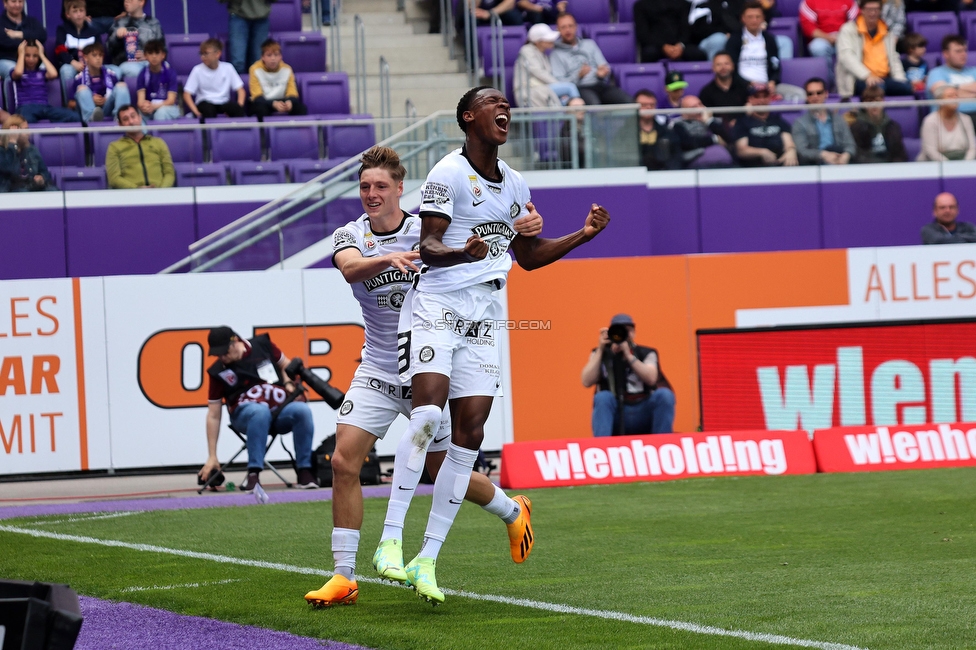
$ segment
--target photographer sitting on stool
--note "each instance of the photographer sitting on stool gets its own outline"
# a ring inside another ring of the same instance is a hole
[[[619,314],[612,318],[610,327],[601,329],[599,346],[593,350],[582,372],[582,382],[585,388],[598,384],[594,399],[592,426],[594,437],[602,436],[672,432],[675,406],[675,396],[670,384],[659,367],[657,350],[637,345],[634,340],[636,326],[629,315]]]
[[[259,482],[259,474],[264,466],[266,447],[274,410],[286,402],[289,393],[295,391],[295,384],[285,371],[290,361],[265,333],[247,341],[242,339],[228,326],[213,328],[208,335],[209,355],[219,358],[209,369],[209,399],[206,426],[209,457],[199,473],[200,479],[207,480],[211,473],[220,469],[216,451],[220,427],[222,402],[226,403],[232,423],[236,429],[246,434],[248,458],[247,478],[238,488],[242,491],[253,491]],[[311,466],[314,427],[312,414],[302,395],[285,405],[274,423],[278,433],[293,432],[297,469],[296,488],[313,489],[318,487]]]

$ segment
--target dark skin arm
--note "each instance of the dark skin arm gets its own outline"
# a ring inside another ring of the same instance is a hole
[[[605,208],[593,203],[581,230],[556,239],[550,239],[538,237],[516,237],[510,244],[516,260],[522,268],[528,271],[534,270],[555,262],[580,245],[591,240],[607,226],[610,217]],[[530,213],[535,212],[535,207],[530,201],[526,206]]]
[[[443,267],[483,260],[488,254],[488,244],[475,235],[470,236],[463,249],[453,249],[442,243],[443,235],[450,222],[445,218],[436,215],[422,214],[420,257],[426,265]],[[516,220],[513,225],[516,232],[528,238],[533,238],[541,232],[543,221],[539,214],[530,207],[530,213]]]

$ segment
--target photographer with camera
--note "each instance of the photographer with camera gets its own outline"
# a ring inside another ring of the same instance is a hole
[[[259,475],[264,466],[267,439],[273,422],[277,433],[293,432],[297,469],[296,488],[315,489],[318,485],[311,469],[314,426],[311,412],[302,394],[292,397],[296,387],[291,374],[296,372],[295,367],[265,333],[245,341],[229,327],[221,326],[211,330],[208,335],[209,355],[219,357],[208,369],[209,381],[209,399],[206,423],[208,459],[198,474],[200,479],[206,481],[212,473],[220,471],[217,453],[222,403],[226,403],[232,425],[246,435],[248,457],[247,478],[239,487],[240,491],[251,492],[260,482]]]
[[[635,324],[627,313],[613,316],[609,328],[601,328],[598,347],[593,350],[582,372],[583,387],[597,386],[592,416],[592,429],[595,437],[652,433],[671,433],[674,417],[675,397],[672,387],[660,369],[657,350],[635,344]]]

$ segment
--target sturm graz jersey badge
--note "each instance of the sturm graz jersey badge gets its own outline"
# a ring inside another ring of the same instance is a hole
[[[430,362],[434,358],[435,354],[433,348],[430,346],[424,346],[419,352],[418,358],[421,362],[426,363]]]
[[[514,230],[505,223],[500,221],[479,224],[472,229],[473,233],[488,244],[489,248],[489,257],[496,258],[505,253],[508,249],[509,244],[516,234]]]
[[[339,414],[343,416],[348,415],[353,409],[353,402],[349,400],[345,400],[339,409]]]

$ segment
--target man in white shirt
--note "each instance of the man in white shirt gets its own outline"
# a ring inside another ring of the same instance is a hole
[[[201,64],[194,66],[184,87],[183,98],[187,109],[197,117],[212,118],[222,113],[230,117],[244,117],[245,93],[242,80],[233,66],[229,63],[220,61],[222,46],[220,40],[212,38],[203,42],[200,47]],[[231,95],[236,92],[236,99]]]

